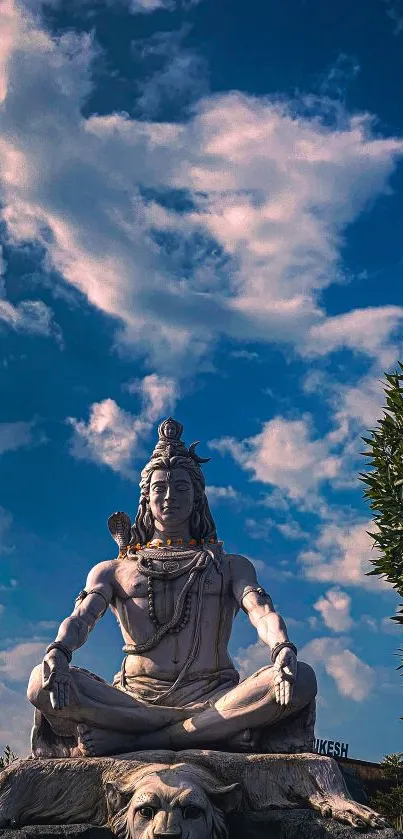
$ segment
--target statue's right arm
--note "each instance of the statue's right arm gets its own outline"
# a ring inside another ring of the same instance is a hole
[[[88,575],[85,588],[77,599],[75,607],[71,615],[62,622],[55,640],[62,643],[72,652],[84,644],[95,624],[105,613],[112,599],[114,588],[114,579],[113,566],[111,562],[102,562],[92,568]]]
[[[73,613],[61,623],[55,640],[60,647],[56,646],[47,652],[43,661],[43,673],[42,680],[43,688],[49,691],[52,708],[61,710],[69,704],[70,696],[70,678],[69,661],[72,652],[83,645],[95,624],[105,612],[112,599],[114,591],[114,562],[104,562],[95,566],[90,572],[87,578],[86,587],[77,600]]]

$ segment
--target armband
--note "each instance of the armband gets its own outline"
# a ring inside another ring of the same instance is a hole
[[[258,594],[263,597],[268,597],[267,593],[265,591],[261,586],[257,585],[258,586],[247,586],[245,589],[241,599],[241,608],[245,611],[246,611],[243,606],[243,601],[246,596],[251,593],[254,592]]]
[[[102,592],[96,589],[88,590],[82,590],[79,594],[75,600],[75,605],[79,605],[83,600],[91,594],[96,594],[100,596],[104,600],[105,604],[105,608],[100,616],[101,617],[105,614],[108,608],[109,604],[108,600]]]

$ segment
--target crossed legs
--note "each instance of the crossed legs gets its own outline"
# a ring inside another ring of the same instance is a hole
[[[55,733],[68,738],[77,734],[83,754],[102,755],[142,749],[181,749],[212,745],[230,740],[246,729],[256,729],[269,726],[297,713],[315,698],[317,688],[314,671],[305,663],[299,662],[292,700],[289,706],[283,707],[276,703],[274,692],[274,672],[271,666],[263,668],[229,691],[217,693],[217,698],[210,700],[209,707],[200,710],[148,705],[81,668],[71,667],[72,695],[68,707],[61,710],[54,710],[50,703],[49,692],[42,688],[42,665],[34,669],[28,687],[28,697],[34,706],[41,711]]]

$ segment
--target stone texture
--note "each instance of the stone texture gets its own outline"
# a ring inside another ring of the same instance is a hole
[[[229,839],[357,839],[358,831],[347,825],[343,825],[332,820],[323,819],[311,811],[307,810],[284,811],[273,810],[268,812],[258,814],[246,813],[239,813],[229,818]],[[113,835],[108,829],[90,825],[61,825],[57,826],[37,825],[12,830],[8,829],[0,830],[0,839],[112,839]],[[397,839],[403,835],[390,828],[386,828],[381,830],[371,831],[368,835],[376,839]]]
[[[34,825],[22,827],[15,829],[0,829],[0,835],[1,839],[112,839],[113,835],[109,829],[92,825],[80,824],[76,825],[72,824],[70,825]]]
[[[229,839],[272,839],[357,839],[358,831],[351,826],[338,823],[334,820],[323,819],[310,810],[285,811],[275,810],[261,814],[243,813],[229,819]],[[403,835],[390,828],[378,830],[371,830],[367,836],[376,839],[396,839]]]

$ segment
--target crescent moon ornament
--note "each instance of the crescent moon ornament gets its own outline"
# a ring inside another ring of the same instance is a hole
[[[199,445],[200,441],[196,441],[189,446],[189,454],[192,459],[197,463],[199,464],[203,464],[208,462],[212,459],[210,458],[202,458],[197,455],[195,451],[196,446]]]

